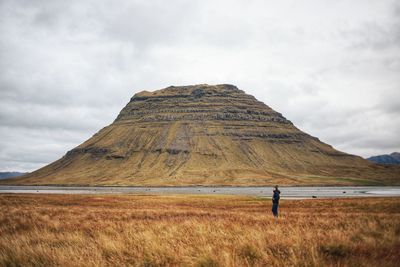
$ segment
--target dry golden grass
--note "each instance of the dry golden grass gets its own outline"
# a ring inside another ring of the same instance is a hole
[[[277,220],[270,215],[270,201],[253,198],[221,196],[143,196],[32,195],[0,195],[0,266],[398,266],[400,259],[400,198],[309,200],[282,200],[281,217]]]

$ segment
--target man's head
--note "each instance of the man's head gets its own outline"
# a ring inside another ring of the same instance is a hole
[[[278,190],[278,186],[277,184],[274,188],[274,190]]]

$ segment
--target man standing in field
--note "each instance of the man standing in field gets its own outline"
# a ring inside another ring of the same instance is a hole
[[[280,192],[277,185],[276,185],[273,191],[272,204],[272,212],[275,217],[278,217],[278,209],[280,196]]]

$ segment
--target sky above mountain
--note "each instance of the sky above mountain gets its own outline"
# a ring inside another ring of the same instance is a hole
[[[299,128],[342,151],[366,157],[400,150],[398,134],[400,130],[400,72],[400,3],[394,0],[353,0],[267,1],[263,0],[231,1],[210,0],[132,1],[112,1],[98,0],[88,1],[30,0],[23,1],[1,0],[0,6],[0,171],[30,171],[54,161],[114,120],[119,112],[136,92],[163,88],[170,85],[209,84],[231,83],[251,94],[288,118]]]

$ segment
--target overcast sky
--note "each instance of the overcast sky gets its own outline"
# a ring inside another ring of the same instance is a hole
[[[234,84],[281,113],[301,129],[342,151],[366,157],[400,150],[400,5],[398,0],[337,0],[289,1],[245,0],[239,1],[199,0],[132,0],[128,1],[0,0],[0,171],[31,171],[54,161],[113,121],[135,92],[158,89],[173,85],[185,85],[203,83],[213,84],[226,83]]]

